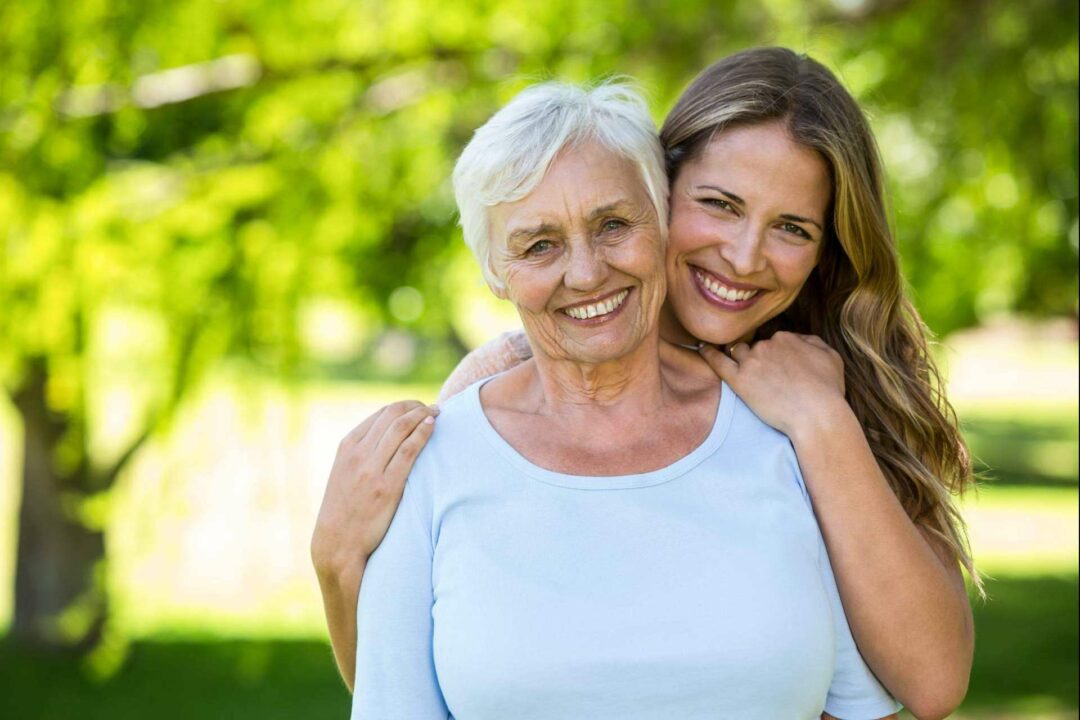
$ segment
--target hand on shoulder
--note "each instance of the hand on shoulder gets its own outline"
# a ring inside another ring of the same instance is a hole
[[[339,445],[326,487],[311,542],[312,561],[319,576],[348,576],[358,573],[384,537],[402,496],[405,482],[417,456],[430,437],[438,410],[417,401],[402,401],[383,407],[346,435]]]
[[[729,347],[727,354],[712,346],[703,345],[699,352],[712,368],[763,421],[790,436],[808,424],[828,423],[839,412],[850,411],[845,399],[844,364],[841,356],[819,337],[779,331],[771,338],[752,343],[736,343]]]

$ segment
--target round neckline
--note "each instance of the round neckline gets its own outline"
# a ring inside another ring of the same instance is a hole
[[[487,441],[504,459],[528,477],[546,484],[569,489],[590,490],[620,490],[649,487],[665,483],[684,475],[717,451],[725,440],[734,412],[734,394],[725,382],[721,381],[720,397],[713,425],[707,437],[689,453],[671,464],[653,471],[623,475],[601,476],[574,475],[553,471],[535,464],[523,456],[498,433],[484,411],[480,398],[480,390],[493,376],[476,383],[465,391],[470,411],[476,415],[477,428]]]

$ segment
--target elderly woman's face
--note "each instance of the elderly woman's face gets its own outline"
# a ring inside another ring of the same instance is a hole
[[[493,206],[489,214],[494,269],[505,285],[496,293],[515,303],[534,351],[551,357],[585,363],[598,363],[619,359],[638,347],[654,329],[665,292],[663,249],[659,221],[636,166],[593,142],[560,152],[535,190],[522,200]]]
[[[720,344],[749,339],[761,325],[787,308],[795,299],[820,258],[832,186],[827,165],[817,153],[793,141],[781,122],[733,128],[719,134],[698,156],[683,167],[671,190],[671,217],[667,263],[670,305],[684,328],[700,340]]]

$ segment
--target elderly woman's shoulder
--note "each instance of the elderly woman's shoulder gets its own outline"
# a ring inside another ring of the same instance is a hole
[[[486,421],[479,406],[478,385],[484,381],[479,381],[439,405],[439,413],[436,418],[432,435],[417,456],[408,479],[421,499],[420,507],[428,507],[435,497],[444,496],[446,491],[457,492],[471,483],[470,477],[483,467],[492,453],[492,444],[486,436]]]
[[[436,449],[444,450],[471,444],[478,440],[485,422],[479,402],[479,388],[486,380],[477,380],[453,396],[438,403],[439,413],[436,417],[434,431],[428,443],[429,449]]]
[[[732,414],[732,433],[741,434],[740,440],[745,441],[748,437],[752,437],[756,443],[781,446],[782,447],[791,445],[789,438],[781,432],[769,425],[756,414],[729,385],[724,384],[721,392],[728,395],[728,401],[733,405]]]

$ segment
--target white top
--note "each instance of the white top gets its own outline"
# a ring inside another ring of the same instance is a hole
[[[490,720],[759,718],[766,720],[818,718],[823,711],[850,720],[880,718],[899,708],[866,667],[851,638],[825,550],[790,442],[755,416],[725,384],[713,429],[701,446],[665,469],[635,475],[600,477],[573,476],[545,470],[522,457],[496,432],[482,411],[478,382],[443,406],[432,437],[416,463],[388,534],[366,567],[358,611],[358,653],[352,718]]]

